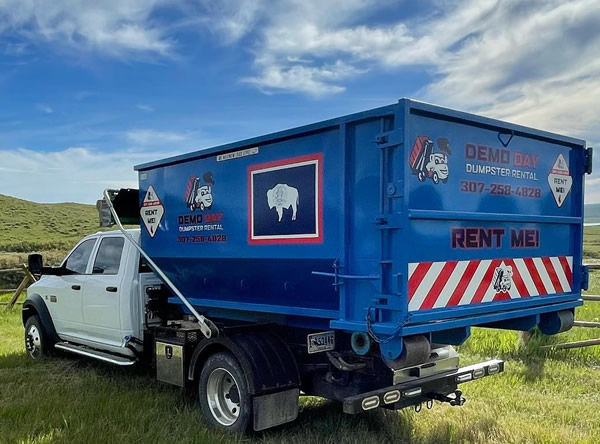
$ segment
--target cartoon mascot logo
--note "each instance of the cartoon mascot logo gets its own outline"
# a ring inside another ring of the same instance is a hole
[[[512,279],[513,273],[512,266],[507,266],[502,264],[495,269],[493,280],[493,287],[496,292],[508,293],[512,286]]]
[[[437,138],[437,144],[439,151],[434,152],[434,142],[427,136],[417,136],[410,153],[409,163],[414,175],[417,175],[419,181],[423,182],[426,178],[430,178],[436,185],[440,182],[447,183],[449,175],[448,161],[448,157],[451,153],[450,148],[450,143],[447,138]]]
[[[212,188],[215,183],[211,172],[207,172],[202,176],[203,184],[199,177],[193,176],[188,179],[188,181],[185,196],[185,201],[188,208],[192,211],[199,209],[203,211],[211,208],[213,204]]]

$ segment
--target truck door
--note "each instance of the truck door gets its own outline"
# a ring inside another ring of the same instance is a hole
[[[91,340],[120,347],[122,341],[120,311],[120,293],[125,267],[121,267],[125,239],[121,236],[111,236],[109,237],[102,237],[93,260],[92,272],[89,276],[83,294],[83,315],[86,332]]]
[[[96,238],[91,238],[83,241],[72,251],[66,259],[63,266],[68,273],[60,276],[51,276],[52,282],[48,282],[46,295],[47,305],[56,328],[59,334],[75,335],[80,331],[83,324],[82,305],[82,295],[87,277],[87,271],[91,254],[94,248],[96,242]]]

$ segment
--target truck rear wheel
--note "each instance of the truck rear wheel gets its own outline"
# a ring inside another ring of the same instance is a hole
[[[252,414],[252,400],[249,393],[247,381],[241,366],[235,357],[230,352],[219,352],[208,358],[201,371],[198,382],[200,406],[205,419],[211,426],[240,434],[245,433],[251,424]]]
[[[49,345],[40,321],[38,317],[34,315],[28,318],[25,325],[25,345],[27,352],[32,359],[37,360],[45,358],[49,355]]]

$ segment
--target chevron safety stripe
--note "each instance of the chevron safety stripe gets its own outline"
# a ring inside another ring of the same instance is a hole
[[[571,292],[573,271],[572,256],[557,256],[552,257],[519,258],[453,261],[410,263],[408,284],[409,304],[409,311],[425,310],[446,307],[539,296]]]

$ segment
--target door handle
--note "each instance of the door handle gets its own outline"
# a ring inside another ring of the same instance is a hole
[[[106,287],[106,291],[111,292],[117,292],[117,287],[109,286],[110,287]]]
[[[81,286],[79,285],[73,285],[70,287],[74,290],[81,290]]]

